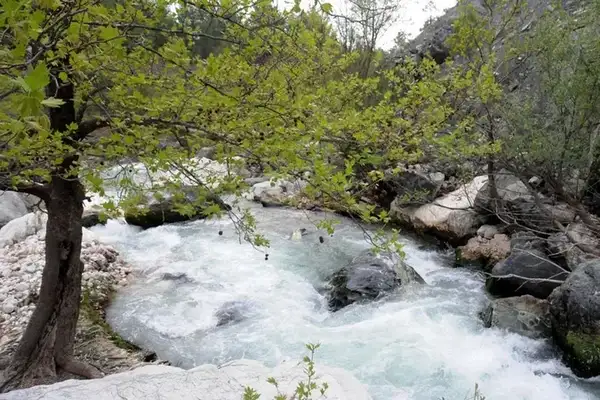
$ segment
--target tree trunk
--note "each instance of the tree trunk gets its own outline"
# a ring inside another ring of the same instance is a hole
[[[46,229],[45,246],[46,256],[38,302],[4,378],[0,391],[4,392],[19,387],[26,387],[45,382],[56,374],[56,366],[69,372],[88,377],[97,377],[101,374],[90,367],[73,360],[73,346],[79,311],[83,265],[80,259],[82,239],[82,216],[85,193],[82,185],[78,179],[66,179],[55,176],[50,183],[50,193],[47,202],[48,220]]]

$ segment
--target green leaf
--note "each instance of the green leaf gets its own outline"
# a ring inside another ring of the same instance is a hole
[[[333,7],[331,3],[322,3],[321,5],[321,9],[324,13],[328,14],[332,13],[333,9]]]
[[[110,40],[115,38],[119,36],[119,34],[120,34],[118,29],[111,26],[106,26],[108,27],[104,27],[100,28],[100,32],[99,36],[104,40]]]
[[[53,108],[57,108],[61,106],[66,103],[63,100],[54,98],[55,97],[52,97],[45,99],[40,103],[43,105],[47,107]]]
[[[24,80],[31,91],[36,91],[40,90],[44,88],[49,84],[50,80],[48,71],[44,63],[40,62],[33,70],[28,73]]]

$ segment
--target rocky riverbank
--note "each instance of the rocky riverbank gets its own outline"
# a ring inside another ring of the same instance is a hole
[[[142,363],[144,354],[120,339],[103,321],[104,307],[108,304],[111,294],[118,288],[126,284],[131,271],[130,267],[123,261],[116,250],[109,246],[100,243],[93,233],[84,228],[81,258],[84,264],[83,285],[83,300],[78,329],[76,345],[76,355],[96,366],[104,373],[113,373],[127,370]],[[34,309],[40,287],[44,262],[44,242],[46,215],[41,212],[27,214],[12,220],[0,230],[0,275],[2,279],[0,290],[0,369],[6,365],[20,338]]]

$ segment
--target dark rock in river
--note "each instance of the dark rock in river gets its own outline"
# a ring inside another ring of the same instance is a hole
[[[215,315],[217,318],[217,327],[227,325],[231,323],[239,322],[245,320],[250,313],[250,305],[245,301],[236,301],[225,302],[215,313]]]
[[[600,260],[592,260],[578,267],[559,288],[554,291],[549,298],[551,317],[555,340],[564,352],[565,360],[578,376],[589,377],[600,375]]]
[[[537,298],[544,299],[567,278],[568,273],[558,265],[548,259],[546,255],[542,251],[535,249],[526,250],[524,249],[515,249],[508,258],[496,264],[492,270],[492,275],[486,280],[486,286],[489,292],[493,295],[501,297],[509,297],[529,294]]]
[[[348,265],[332,275],[329,280],[328,303],[330,310],[336,311],[359,300],[374,299],[402,285],[413,282],[425,283],[421,276],[411,267],[403,262],[396,254],[385,252],[376,255],[372,251],[368,250],[358,256]]]

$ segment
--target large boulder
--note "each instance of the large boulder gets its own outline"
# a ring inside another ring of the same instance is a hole
[[[489,292],[493,295],[501,297],[509,297],[529,294],[537,298],[544,299],[567,278],[568,272],[555,263],[548,259],[544,252],[536,249],[523,250],[517,249],[511,253],[509,257],[495,265],[492,270],[491,275],[486,281],[486,286]]]
[[[37,399],[54,400],[75,399],[98,400],[138,400],[153,399],[176,400],[216,399],[223,400],[242,400],[245,387],[254,388],[265,399],[275,398],[280,392],[292,396],[299,382],[307,380],[303,365],[296,362],[283,363],[273,369],[269,369],[259,362],[250,360],[238,360],[219,366],[207,364],[188,370],[162,365],[151,365],[93,380],[70,380],[47,386],[38,386],[27,389],[13,391],[0,396],[4,400],[22,400]],[[320,387],[325,382],[328,386],[325,396],[321,396],[318,390],[313,391],[312,399],[345,400],[372,400],[366,388],[350,373],[342,369],[316,365],[316,376],[311,379]],[[271,376],[278,382],[278,388],[266,381]]]
[[[456,244],[464,243],[466,239],[475,235],[479,227],[485,222],[485,218],[478,214],[473,207],[476,195],[487,180],[487,176],[479,176],[469,183],[429,204],[418,207],[403,207],[399,199],[395,200],[390,209],[390,215],[398,221],[408,223],[418,231],[430,233]]]
[[[353,259],[351,263],[332,275],[329,280],[328,304],[331,310],[336,311],[359,300],[368,299],[374,299],[402,285],[413,282],[424,283],[422,277],[411,267],[403,262],[395,253],[383,252],[376,254],[369,249]]]
[[[578,267],[559,288],[555,290],[549,298],[552,325],[556,342],[563,349],[566,361],[577,374],[583,377],[589,377],[600,375],[600,260],[592,260]]]
[[[255,184],[251,190],[250,199],[259,202],[265,207],[288,205],[292,200],[299,196],[307,184],[305,181],[299,180],[292,181],[282,180],[270,180]]]
[[[566,224],[571,223],[576,217],[575,211],[566,204],[562,203],[555,204],[550,200],[539,194],[537,196],[542,205],[542,209],[536,204],[533,194],[525,184],[517,177],[504,170],[495,175],[496,187],[499,201],[494,202],[489,193],[489,182],[482,186],[475,199],[474,207],[481,215],[496,216],[504,222],[519,227],[525,227],[544,232],[553,232],[556,228],[554,221]]]
[[[247,318],[253,313],[251,305],[248,301],[237,300],[227,302],[221,305],[214,314],[217,320],[217,327],[223,326],[243,321]]]
[[[600,253],[600,238],[582,223],[575,223],[567,226],[567,232],[562,232],[551,235],[547,240],[547,246],[552,258],[562,263],[571,271],[587,261],[598,258],[594,253]]]
[[[23,216],[28,213],[28,205],[24,199],[22,194],[17,193],[9,191],[0,191],[0,228],[4,227],[10,221]]]
[[[192,213],[182,213],[177,207],[178,202],[171,197],[168,197],[161,201],[151,200],[150,204],[145,207],[126,211],[125,214],[125,219],[128,224],[139,226],[145,229],[159,226],[164,224],[173,223],[205,218],[206,217],[205,210],[212,205],[216,204],[225,210],[231,210],[230,206],[226,204],[219,198],[215,196],[200,203],[197,200],[196,188],[190,187],[185,187],[182,189],[188,203],[193,205]]]
[[[496,299],[495,298],[480,315],[486,327],[494,327],[507,330],[525,336],[533,338],[545,338],[550,337],[552,333],[550,320],[549,305],[546,300],[541,300],[529,295]]]
[[[383,179],[377,183],[373,193],[369,196],[378,204],[382,207],[388,209],[393,201],[402,206],[421,205],[433,201],[438,193],[445,179],[445,174],[435,171],[426,165],[416,164],[407,167],[403,167],[400,171],[386,171]]]
[[[465,246],[461,246],[456,249],[456,257],[458,265],[481,265],[485,267],[493,265],[509,256],[510,252],[510,241],[507,235],[501,234],[496,234],[490,240],[480,236],[476,236],[470,239]]]
[[[34,213],[29,213],[18,218],[12,220],[0,229],[0,249],[6,246],[23,241],[27,237],[32,235],[45,228],[47,218],[47,214],[39,211]]]

